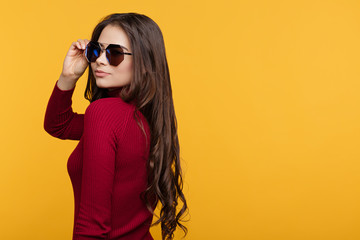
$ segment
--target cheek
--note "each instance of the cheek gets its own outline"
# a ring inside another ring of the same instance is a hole
[[[133,70],[132,69],[133,67],[132,62],[123,62],[119,64],[121,65],[116,69],[116,72],[119,74],[123,74],[124,76],[128,76],[132,75]]]

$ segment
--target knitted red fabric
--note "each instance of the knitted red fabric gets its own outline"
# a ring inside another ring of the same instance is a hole
[[[87,108],[84,115],[73,112],[71,99],[75,88],[68,90],[61,90],[56,83],[49,100],[45,114],[44,125],[45,130],[52,136],[62,139],[80,140],[76,147],[69,157],[67,164],[68,173],[73,187],[75,206],[74,217],[73,240],[115,239],[120,240],[152,239],[149,229],[153,217],[140,197],[141,192],[145,191],[147,184],[147,162],[150,148],[150,131],[149,126],[144,116],[138,111],[139,120],[143,124],[147,137],[147,139],[133,116],[135,109],[134,102],[126,103],[118,95],[119,89],[108,93],[110,97],[97,100],[91,103]]]

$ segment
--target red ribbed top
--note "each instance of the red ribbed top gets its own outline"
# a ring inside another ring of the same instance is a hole
[[[68,173],[73,187],[75,206],[74,217],[73,240],[84,240],[105,239],[122,240],[153,239],[149,231],[153,216],[147,209],[145,203],[140,199],[140,195],[147,187],[147,176],[146,167],[149,154],[150,136],[149,126],[144,116],[138,111],[139,119],[143,124],[147,137],[147,143],[144,135],[133,116],[135,109],[134,101],[130,103],[124,102],[118,95],[120,88],[108,93],[110,97],[97,100],[91,103],[87,108],[84,115],[73,112],[71,99],[75,88],[68,90],[61,90],[56,83],[49,100],[45,114],[44,125],[45,130],[52,136],[62,139],[80,140],[69,158],[67,164]]]

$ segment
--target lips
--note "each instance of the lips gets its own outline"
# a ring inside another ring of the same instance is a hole
[[[99,77],[104,77],[110,75],[109,73],[99,70],[96,70],[95,73],[96,76]]]

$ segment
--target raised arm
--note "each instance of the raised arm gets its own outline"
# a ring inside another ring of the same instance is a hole
[[[87,61],[84,55],[84,51],[88,40],[83,40],[79,39],[77,42],[73,42],[70,47],[65,58],[61,75],[55,85],[47,106],[44,122],[44,128],[46,132],[55,137],[62,139],[80,140],[83,132],[84,118],[84,114],[79,114],[72,111],[72,97],[77,81],[84,73],[88,65]]]

